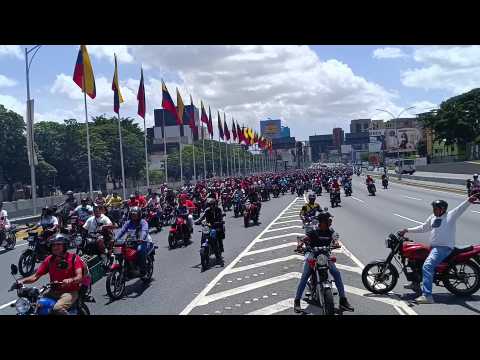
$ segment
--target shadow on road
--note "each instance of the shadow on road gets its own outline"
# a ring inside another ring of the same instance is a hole
[[[120,299],[116,300],[113,300],[109,299],[109,301],[104,305],[109,305],[117,301],[119,301],[129,299],[136,298],[142,295],[145,290],[150,287],[150,285],[155,281],[154,277],[150,282],[146,283],[139,279],[135,282],[126,286],[125,288],[125,292],[124,296]],[[108,298],[107,294],[103,295]],[[136,294],[134,295],[131,294]]]

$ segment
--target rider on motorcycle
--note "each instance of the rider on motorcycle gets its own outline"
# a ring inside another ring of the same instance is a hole
[[[145,208],[147,205],[147,201],[145,197],[146,196],[141,195],[139,191],[135,191],[135,197],[138,202],[140,208]]]
[[[53,308],[53,313],[57,315],[67,315],[69,308],[78,300],[78,293],[82,281],[84,264],[80,257],[67,251],[69,241],[63,234],[58,234],[50,241],[51,247],[51,254],[44,260],[35,274],[18,281],[19,285],[35,283],[39,278],[48,273],[50,276],[50,282],[55,283],[59,282],[59,286],[54,288],[42,296],[58,300]],[[66,269],[62,269],[59,265],[61,261],[67,264]]]
[[[216,224],[223,222],[223,213],[220,207],[219,208],[215,199],[210,198],[207,202],[207,207],[203,213],[200,217],[195,223],[195,225],[200,225],[204,218],[207,223],[213,226]],[[217,229],[217,239],[219,248],[221,253],[225,252],[224,251],[223,240],[225,237],[223,226],[219,226],[215,229]]]
[[[473,176],[473,180],[471,183],[471,194],[473,194],[480,193],[480,182],[478,174],[474,174]]]
[[[190,200],[186,194],[182,194],[179,198],[179,204],[175,212],[176,216],[180,216],[184,217],[187,221],[188,227],[191,233],[193,233],[193,227],[194,223],[193,216],[191,213],[190,209],[194,208],[195,206],[191,200]]]
[[[87,205],[88,201],[86,198],[82,198],[81,201],[81,205],[78,206],[73,210],[72,215],[78,215],[78,218],[82,221],[86,221],[93,213],[93,207],[89,205]]]
[[[11,226],[10,222],[8,218],[8,214],[6,210],[3,210],[3,202],[0,201],[0,220],[3,220],[4,222],[6,232],[7,230],[8,232],[11,227]]]
[[[419,233],[430,232],[430,242],[431,248],[430,253],[423,265],[422,272],[423,278],[422,295],[415,300],[419,304],[430,304],[434,303],[432,292],[432,283],[436,267],[451,253],[455,246],[456,220],[466,211],[470,204],[477,203],[478,196],[473,195],[455,208],[447,212],[448,204],[445,200],[437,200],[432,202],[433,212],[424,223],[416,227],[405,229],[399,232],[402,237],[406,232]],[[405,287],[408,289],[419,290],[419,284],[413,283]]]
[[[312,193],[308,195],[308,201],[302,208],[300,212],[300,216],[304,224],[305,224],[306,219],[307,221],[306,216],[315,212],[315,210],[321,212],[322,210],[319,204],[315,202],[316,198],[315,194]]]
[[[309,243],[310,247],[317,247],[333,245],[338,245],[335,239],[335,232],[330,227],[330,215],[327,213],[323,213],[318,216],[319,226],[317,229],[308,232],[304,241]],[[346,297],[343,282],[340,273],[334,263],[329,261],[329,269],[330,273],[334,279],[336,287],[337,287],[340,299],[340,309],[347,311],[354,311],[354,308],[349,303]],[[299,283],[294,303],[294,311],[298,313],[302,312],[300,301],[308,280],[312,273],[312,269],[311,268],[306,260],[311,254],[307,252],[305,255],[305,261],[302,276]]]
[[[135,195],[133,194],[131,194],[127,203],[128,208],[139,207],[139,202]]]
[[[74,210],[78,205],[78,204],[73,192],[73,191],[67,191],[66,193],[67,197],[65,201],[58,206],[60,207],[64,207],[64,206],[70,211]]]
[[[94,209],[94,215],[88,218],[83,227],[86,230],[88,234],[94,234],[99,232],[103,235],[103,239],[98,239],[97,244],[100,255],[104,260],[105,256],[105,242],[107,245],[110,243],[112,235],[111,230],[113,229],[113,225],[110,219],[105,215],[101,211],[100,207],[96,206]]]
[[[373,178],[372,179],[371,175],[367,175],[366,181],[366,185],[369,186],[369,185],[374,183],[375,182]]]
[[[115,241],[120,240],[128,231],[135,230],[136,232],[136,236],[135,241],[138,241],[139,243],[137,247],[138,257],[137,259],[141,277],[145,276],[146,272],[146,257],[149,251],[153,245],[152,239],[149,233],[149,229],[148,224],[146,220],[141,218],[141,211],[139,207],[134,207],[130,209],[129,214],[130,220],[126,222],[120,231],[117,235]]]

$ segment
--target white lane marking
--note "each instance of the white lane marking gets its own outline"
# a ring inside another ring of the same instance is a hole
[[[299,213],[301,212],[297,211],[288,211],[290,212],[286,212],[283,214],[291,215],[295,215],[299,216]]]
[[[341,251],[355,263],[356,263],[359,268],[363,269],[364,267],[363,263],[351,253],[341,241],[339,241],[339,242],[341,246]]]
[[[422,201],[422,199],[408,196],[403,195],[402,197],[415,200]]]
[[[354,267],[341,264],[337,263],[336,262],[336,267],[339,269],[351,272],[354,272],[360,274],[362,273],[362,268],[358,267]]]
[[[480,214],[480,211],[478,211],[472,210],[473,213],[477,213]]]
[[[295,220],[290,220],[279,222],[277,222],[274,224],[273,225],[283,224],[287,223],[296,222],[302,222],[302,220],[300,219],[293,219]]]
[[[20,246],[24,246],[29,244],[28,243],[24,243],[22,244],[18,244],[14,247],[16,248]]]
[[[350,285],[344,285],[346,292],[361,296],[364,298],[385,303],[393,306],[397,306],[407,313],[409,315],[417,315],[417,313],[410,308],[405,302],[391,298],[387,295],[379,296],[381,295],[374,295],[365,290],[349,286]]]
[[[300,214],[295,214],[297,215],[293,215],[283,216],[278,219],[283,219],[297,217],[298,219],[299,215]]]
[[[300,255],[292,255],[280,258],[276,258],[272,260],[265,261],[249,265],[238,267],[232,268],[229,272],[228,274],[239,272],[256,268],[265,266],[276,263],[288,261],[293,260],[302,260],[303,262],[304,257]]]
[[[292,309],[293,312],[294,298],[288,298],[290,299],[283,300],[275,304],[262,308],[246,314],[247,315],[271,315],[290,309]],[[309,304],[302,300],[301,299],[301,304],[302,308],[305,308],[309,306]]]
[[[350,196],[351,198],[362,203],[364,203],[366,202],[353,196]]]
[[[0,306],[0,310],[4,310],[2,309],[9,307],[10,305],[15,303],[16,301],[17,300],[14,300],[10,301],[10,302]]]
[[[290,226],[278,228],[271,229],[266,231],[267,232],[271,232],[284,230],[289,229],[298,228],[302,229],[304,227],[297,225],[293,225],[291,226]]]
[[[303,233],[287,233],[289,234],[285,234],[274,236],[258,239],[257,242],[262,242],[276,239],[284,237],[293,236],[300,236],[304,237],[306,235]]]
[[[296,197],[267,227],[263,230],[260,233],[239,255],[209,283],[207,285],[185,308],[179,315],[186,315],[190,313],[194,307],[198,305],[201,300],[227,272],[231,270],[237,263],[255,244],[265,233],[269,226],[277,221],[284,213],[288,208],[290,206],[298,200],[298,197]]]
[[[260,253],[271,251],[287,247],[295,246],[299,243],[295,242],[290,242],[288,243],[287,243],[271,247],[261,249],[257,250],[251,251],[245,254],[245,256],[247,256]]]
[[[206,305],[214,301],[240,294],[246,292],[270,285],[280,282],[285,281],[292,279],[300,279],[302,274],[298,272],[292,272],[286,274],[263,280],[249,284],[234,288],[210,295],[205,296],[198,302],[197,306]]]
[[[394,215],[401,218],[408,220],[412,222],[414,222],[418,224],[423,224],[423,222],[415,221],[417,220],[411,219],[410,218],[394,213],[392,214]]]
[[[393,305],[394,309],[400,314],[402,315],[406,315],[401,309],[401,308],[396,305]]]

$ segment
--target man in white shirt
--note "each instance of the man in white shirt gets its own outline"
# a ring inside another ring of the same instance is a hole
[[[108,244],[111,240],[112,236],[110,231],[113,227],[111,220],[107,216],[102,213],[102,207],[97,207],[97,205],[94,209],[94,215],[88,218],[83,226],[83,227],[87,232],[89,234],[94,234],[98,232],[102,234],[104,238],[97,239],[97,243],[98,249],[102,257],[105,256],[105,242]]]
[[[415,300],[419,304],[430,304],[434,302],[432,294],[432,285],[436,267],[451,253],[455,246],[456,221],[467,209],[471,203],[477,203],[477,196],[472,196],[456,207],[447,213],[448,203],[443,200],[439,200],[432,202],[433,214],[422,224],[416,227],[405,229],[399,233],[403,236],[406,232],[417,233],[421,233],[430,231],[430,240],[431,250],[429,255],[425,261],[422,269],[423,277],[422,295]],[[412,284],[411,289],[415,286]]]
[[[88,205],[87,204],[87,199],[82,197],[81,201],[81,205],[78,206],[73,210],[72,214],[76,214],[81,221],[85,221],[90,217],[93,212],[93,210],[92,206]]]
[[[5,230],[8,231],[11,227],[11,225],[8,219],[8,215],[7,211],[3,209],[3,202],[0,202],[0,220],[3,220],[5,224]]]

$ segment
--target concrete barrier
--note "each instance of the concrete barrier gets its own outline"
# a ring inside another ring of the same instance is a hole
[[[409,175],[403,174],[402,176],[401,174],[401,179],[407,179],[432,182],[449,184],[458,185],[462,185],[466,186],[466,179],[454,178],[429,177],[423,176]],[[395,174],[389,173],[388,176],[391,177],[399,179],[400,175],[399,174]],[[366,173],[373,174],[381,174],[381,172],[368,172]]]

